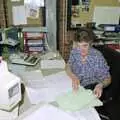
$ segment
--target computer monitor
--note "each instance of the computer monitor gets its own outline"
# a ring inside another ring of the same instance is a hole
[[[107,32],[115,32],[116,25],[115,27],[115,25],[105,25],[104,27],[104,31]]]
[[[0,90],[0,110],[5,110],[10,111],[12,109],[20,102],[21,98],[21,85],[20,78],[13,74],[8,71],[6,67],[7,67],[7,63],[5,61],[1,61],[0,66],[0,73],[1,71],[0,78],[0,85],[1,83]]]

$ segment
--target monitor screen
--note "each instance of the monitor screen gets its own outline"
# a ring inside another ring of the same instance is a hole
[[[9,96],[9,98],[11,98],[17,94],[19,93],[19,84],[17,83],[14,85],[10,88],[9,88],[8,92]]]
[[[107,31],[110,32],[114,32],[115,30],[115,26],[104,26],[104,31],[107,32]]]

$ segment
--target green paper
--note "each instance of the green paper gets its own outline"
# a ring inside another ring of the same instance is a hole
[[[98,99],[97,99],[91,90],[87,90],[82,87],[81,86],[77,92],[69,91],[63,95],[62,96],[58,96],[56,99],[57,104],[58,102],[59,107],[65,110],[70,111],[76,111],[86,107],[89,107],[102,105],[102,102]]]

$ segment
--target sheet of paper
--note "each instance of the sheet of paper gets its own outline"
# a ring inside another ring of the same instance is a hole
[[[19,6],[13,6],[12,10],[13,16],[13,25],[18,25],[27,24],[27,19],[25,11],[25,6],[23,5]]]
[[[41,70],[35,70],[33,71],[26,71],[28,72],[24,71],[19,73],[20,77],[22,78],[24,82],[27,87],[35,88],[39,88],[44,87],[44,78],[42,74]]]
[[[64,69],[65,68],[65,64],[64,60],[41,60],[41,69],[48,69],[59,68]]]
[[[56,96],[60,95],[66,91],[61,90],[63,89],[61,88],[62,89],[56,88],[58,89],[54,88],[42,88],[38,90],[32,88],[28,88],[28,86],[26,89],[29,99],[32,105],[33,104],[38,104],[40,102],[48,102],[46,103],[50,102],[55,101]]]
[[[0,75],[1,75],[5,73],[9,71],[8,70],[7,62],[2,60],[0,64]]]
[[[61,88],[61,87],[65,89],[66,91],[68,88],[72,88],[72,81],[70,77],[69,77],[65,71],[60,71],[62,72],[58,72],[58,73],[47,76],[44,77],[44,79],[45,79],[48,86],[48,87],[55,88]]]
[[[88,109],[83,109],[79,111],[73,112],[68,112],[68,113],[78,120],[81,120],[81,117],[85,117],[86,120],[101,120],[96,110],[94,109],[96,108],[86,108]]]
[[[53,106],[47,105],[39,108],[35,111],[30,114],[28,115],[30,116],[28,116],[21,120],[41,120],[39,119],[44,120],[78,120],[76,119],[72,116],[65,112]],[[82,116],[80,120],[87,120],[83,117]]]
[[[78,91],[75,93],[73,91],[69,91],[67,92],[63,95],[59,96],[56,98],[56,102],[58,103],[59,107],[67,111],[74,111],[81,110],[81,109],[93,106],[98,106],[102,105],[102,102],[96,98],[94,94],[93,94],[91,90],[87,90],[82,87],[80,87]]]
[[[72,90],[72,82],[68,75],[67,75],[65,71],[64,71],[51,75],[44,77],[44,81],[41,82],[41,87],[39,89],[37,88],[26,87],[26,89],[29,99],[32,104],[36,104],[42,101],[48,102],[55,101],[56,96],[60,95],[64,93],[69,90]]]

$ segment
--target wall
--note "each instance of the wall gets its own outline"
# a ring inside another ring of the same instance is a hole
[[[59,28],[58,36],[59,34],[59,41],[58,39],[59,45],[59,49],[62,56],[65,60],[67,60],[69,53],[70,49],[70,45],[71,43],[74,39],[74,31],[67,31],[67,0],[60,0],[58,4],[59,6],[58,5],[59,9],[59,17],[58,22],[59,20],[58,24]]]
[[[11,0],[7,0],[8,12],[8,23],[9,27],[11,25],[13,25],[13,21],[12,16],[13,16],[12,12],[12,8],[13,6],[17,6],[24,5],[24,0],[21,0],[17,2],[11,2]],[[39,12],[39,17],[36,19],[34,19],[27,17],[27,25],[31,25],[42,26],[43,24],[43,16],[42,12],[43,14],[43,9],[40,9]]]
[[[6,0],[0,0],[0,27],[6,27],[7,25],[8,20],[6,18],[8,15],[7,10],[8,12],[7,7],[7,5]]]
[[[117,1],[119,0],[90,0],[91,2],[90,3],[90,7],[88,12],[80,12],[79,17],[73,18],[75,21],[80,21],[81,24],[86,24],[84,23],[88,22],[92,21],[92,19],[94,11],[95,6],[120,6],[120,2]]]

